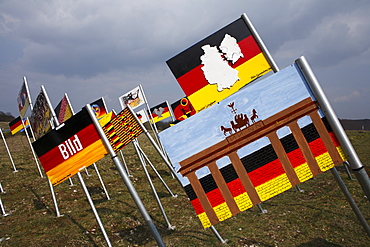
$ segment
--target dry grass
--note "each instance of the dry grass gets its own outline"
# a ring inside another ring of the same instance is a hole
[[[0,166],[1,170],[0,181],[6,193],[0,194],[2,201],[9,216],[0,218],[0,246],[106,246],[105,240],[97,223],[76,176],[72,178],[75,186],[70,186],[68,181],[54,187],[60,211],[63,217],[55,217],[55,210],[47,180],[40,177],[25,135],[18,134],[13,137],[7,136],[7,142],[18,170],[15,174],[1,140],[0,147]],[[304,192],[299,192],[294,188],[261,204],[269,212],[262,215],[257,206],[214,226],[224,239],[228,239],[227,246],[369,246],[369,239],[329,171],[300,185]],[[203,229],[182,188],[170,174],[165,166],[147,140],[145,136],[141,136],[139,140],[142,147],[167,184],[178,197],[172,197],[155,175],[153,171],[149,169],[154,184],[171,225],[176,225],[176,230],[169,230],[151,190],[133,147],[129,145],[123,151],[130,172],[133,176],[131,180],[167,246],[225,246],[215,236],[210,229]],[[96,163],[112,200],[107,200],[95,171],[91,166],[88,170],[89,176],[83,171],[82,174],[108,235],[113,246],[157,246],[117,171],[110,159],[107,157]],[[369,202],[356,180],[350,180],[343,167],[339,165],[338,170],[366,219],[369,220],[370,214]],[[368,167],[370,163],[370,132],[352,131],[348,133],[364,165]]]

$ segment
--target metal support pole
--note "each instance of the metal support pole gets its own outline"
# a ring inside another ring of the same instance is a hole
[[[152,235],[155,239],[159,247],[164,247],[165,245],[149,214],[146,209],[141,200],[136,190],[130,180],[119,159],[117,155],[116,155],[99,123],[91,109],[91,107],[88,103],[85,107],[87,110],[100,136],[106,148],[111,156],[114,163],[131,196],[136,204],[146,223]]]
[[[2,128],[0,128],[0,132],[5,146],[11,162],[13,167],[14,172],[18,172],[18,170],[17,170],[12,157],[9,149],[4,136],[2,130]]]
[[[335,179],[340,187],[342,191],[357,217],[367,234],[370,238],[370,228],[367,222],[362,213],[359,209],[356,203],[352,197],[348,189],[344,183],[338,172],[336,168],[335,167],[331,169],[331,171]]]
[[[98,176],[100,182],[103,188],[104,192],[105,193],[108,200],[110,200],[110,197],[103,181],[100,174],[97,166],[95,162],[94,165],[93,163],[96,172]]]
[[[140,151],[141,153],[149,164],[155,173],[167,190],[171,195],[172,197],[176,197],[178,196],[177,194],[173,194],[172,192],[165,182],[161,176],[150,161],[149,159],[141,148],[136,140],[135,139],[134,142],[136,141],[137,147],[139,152]]]
[[[151,136],[148,131],[145,130],[145,133],[152,144],[157,151],[159,155],[160,155],[162,159],[170,170],[172,174],[173,174],[180,184],[182,183],[180,181],[176,174],[175,170],[174,169],[170,163],[167,158],[162,152],[161,150],[155,142]]]
[[[309,65],[306,59],[303,56],[296,60],[296,63],[299,67],[303,75],[306,79],[316,99],[319,104],[322,111],[326,117],[332,128],[342,148],[347,156],[350,166],[353,172],[356,176],[361,186],[367,197],[370,199],[370,180],[368,175],[364,168],[351,143],[339,121],[327,98],[318,81],[312,70]]]
[[[303,193],[305,191],[303,190],[299,187],[299,185],[294,186],[296,187],[297,191]]]
[[[31,142],[30,138],[26,129],[25,131],[27,138],[28,141],[30,146],[31,150],[32,153],[37,166],[38,170],[40,174],[41,178],[45,177],[44,176],[40,167],[40,165],[38,161],[38,159],[35,153],[32,145]],[[33,132],[31,126],[30,128],[32,135],[33,135]],[[35,138],[33,137],[33,138],[35,142]]]
[[[345,168],[347,174],[350,180],[354,180],[351,174],[349,169],[350,165],[349,165],[348,161],[345,161],[343,164]]]
[[[30,138],[26,129],[25,130],[25,131],[29,145],[30,145],[31,151],[33,155],[35,161],[39,172],[42,179],[44,177],[40,167],[40,165],[38,161],[37,157],[34,151],[33,147],[31,143]],[[30,128],[32,135],[33,133],[31,126],[28,128]],[[22,123],[23,125],[23,120]]]
[[[48,179],[48,183],[51,191],[52,197],[56,212],[56,217],[61,217],[64,216],[60,214],[58,206],[56,199],[55,193],[53,187],[52,183],[50,181],[48,177],[47,181]]]
[[[10,215],[5,212],[5,209],[2,202],[1,197],[0,198],[0,208],[2,213],[2,217],[3,215],[4,217]]]
[[[82,187],[85,194],[88,200],[90,206],[93,212],[97,222],[100,228],[107,243],[107,245],[111,247],[112,246],[110,242],[109,238],[101,221],[98,213],[92,200],[89,192],[87,188],[80,172],[77,173],[77,174]]]
[[[227,240],[224,240],[215,228],[216,227],[212,226],[210,228],[212,231],[221,242],[221,243],[226,244]]]
[[[129,177],[133,177],[130,173],[128,168],[127,165],[127,164],[123,155],[122,150],[118,151],[120,152],[121,156],[123,162],[127,173]]]
[[[146,168],[146,164],[141,152],[140,151],[137,146],[139,145],[137,143],[134,139],[133,142],[134,146],[136,150],[136,151],[141,163],[147,178],[150,186],[152,190],[158,205],[167,224],[169,230],[174,230],[176,226],[172,226],[168,219],[163,206],[160,200],[154,185]]]
[[[88,171],[86,167],[84,170],[85,170],[87,176],[91,176]]]
[[[150,134],[146,129],[144,125],[138,120],[136,114],[135,114],[130,106],[127,106],[129,110],[130,110],[132,114],[136,119],[140,125],[149,140],[157,151],[160,156],[167,166],[172,174],[173,174],[180,184],[181,184],[181,182],[177,176],[175,171],[173,167],[170,163],[165,155],[164,155],[159,147]]]
[[[254,27],[246,14],[245,13],[240,17],[243,19],[247,26],[250,30],[259,46],[269,63],[274,73],[279,71],[279,69],[272,57],[267,48],[264,44],[262,40]]]
[[[5,212],[5,209],[2,202],[1,197],[0,198],[0,207],[2,212],[2,216],[7,216],[10,215]],[[5,193],[5,191],[4,191],[2,186],[0,182],[0,191],[1,193]]]
[[[153,133],[159,145],[161,145],[158,137],[158,131],[154,122],[154,120],[152,124],[152,121],[150,117],[148,117],[149,123],[150,126],[153,131]],[[141,85],[139,85],[140,89],[142,93],[147,110],[151,115],[150,111],[150,107],[146,98],[145,94]],[[147,113],[144,110],[145,114]],[[130,110],[132,110],[131,107]],[[135,116],[137,115],[135,114],[134,114]],[[139,122],[141,123],[140,120]]]
[[[264,213],[262,214],[269,212],[267,210],[262,208],[261,203],[258,203],[257,206],[261,212],[262,213]]]
[[[70,178],[69,177],[70,186],[74,186],[73,180]]]

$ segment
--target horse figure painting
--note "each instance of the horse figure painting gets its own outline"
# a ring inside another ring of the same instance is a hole
[[[237,114],[236,115],[236,110],[238,110],[234,108],[234,102],[232,102],[232,103],[228,105],[233,110],[231,112],[235,114],[234,119],[235,120],[231,121],[230,120],[231,128],[221,126],[221,132],[222,130],[225,136],[228,134],[231,135],[234,130],[235,133],[239,131],[244,127],[248,127],[252,124],[255,123],[258,116],[256,109],[254,109],[252,110],[252,114],[249,119],[247,115],[248,114],[241,114],[243,113]],[[252,123],[250,123],[250,121],[248,120],[251,120]]]
[[[257,111],[254,109],[253,108],[252,113],[251,119],[252,123],[255,123],[255,119],[258,118]]]
[[[227,128],[223,126],[221,126],[221,130],[222,132],[223,130],[225,137],[227,133],[231,135],[232,133],[232,128]]]

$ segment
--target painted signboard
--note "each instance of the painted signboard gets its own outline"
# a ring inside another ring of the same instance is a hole
[[[159,133],[160,139],[195,210],[202,224],[206,228],[226,219],[259,203],[267,200],[343,162],[346,158],[330,126],[326,120],[297,65],[292,65],[262,80],[250,83],[246,87],[215,105],[200,112],[188,119]]]
[[[256,34],[248,26],[244,18],[240,18],[190,47],[167,61],[167,64],[187,97],[190,101],[197,112],[201,111],[236,92],[245,85],[267,73],[272,70],[271,66],[268,60],[268,55],[264,53],[257,41]]]
[[[49,132],[36,141],[32,143],[34,149],[49,179],[54,186],[59,184],[105,156],[108,152],[105,147],[90,117],[85,109],[82,110],[64,122],[60,127]]]

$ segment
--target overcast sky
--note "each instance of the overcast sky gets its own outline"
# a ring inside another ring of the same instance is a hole
[[[66,92],[75,110],[104,96],[108,109],[120,110],[118,97],[141,84],[151,107],[166,100],[171,103],[181,98],[184,94],[167,66],[165,61],[192,45],[240,17],[243,12],[247,14],[280,69],[286,67],[302,55],[306,57],[339,118],[356,119],[370,118],[370,0],[235,0],[231,1],[215,0],[204,1],[146,0],[125,1],[119,0],[28,0],[0,0],[0,111],[10,112],[15,116],[19,115],[16,98],[22,84],[23,76],[27,78],[33,102],[40,91],[40,86],[44,85],[54,108]]]

